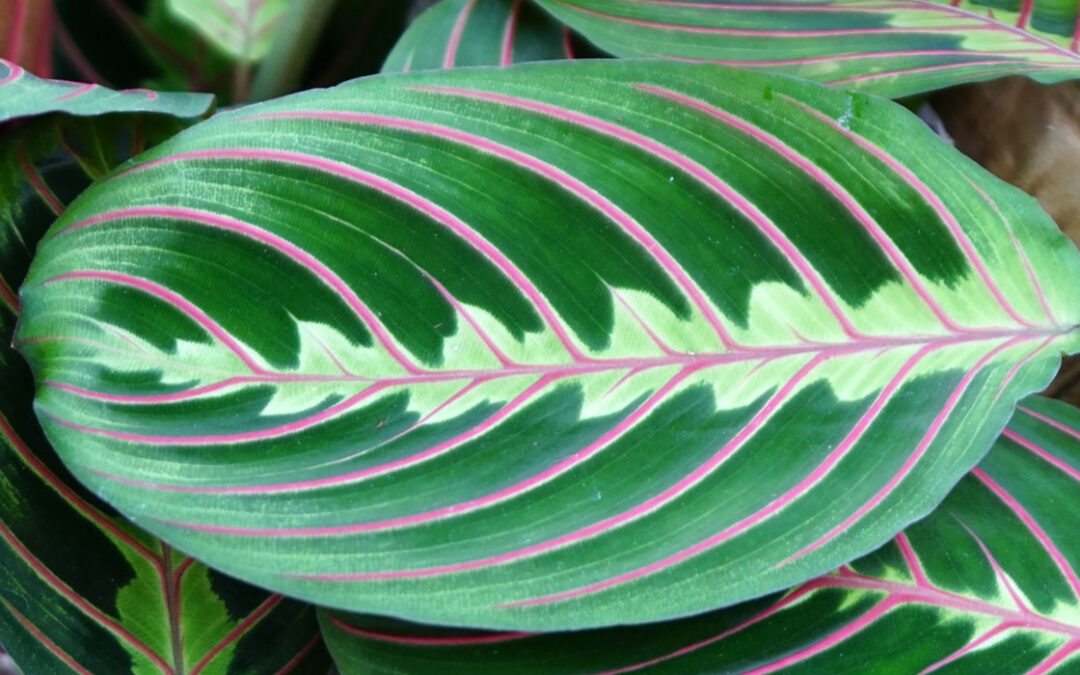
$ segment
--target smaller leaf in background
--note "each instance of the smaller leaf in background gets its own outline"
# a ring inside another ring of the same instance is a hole
[[[1080,663],[1080,543],[1075,527],[1080,515],[1080,411],[1057,401],[1034,397],[1026,400],[982,465],[960,483],[937,510],[878,551],[789,592],[717,612],[668,623],[560,634],[482,633],[419,626],[377,618],[321,613],[325,636],[342,674],[563,675],[631,673],[716,673],[765,675],[769,673],[937,673],[1013,675],[1075,672]]]
[[[289,4],[289,0],[167,0],[169,8],[174,15],[188,23],[202,34],[217,48],[239,61],[250,63],[255,63],[266,55],[277,33],[281,28],[281,23]]]
[[[9,347],[20,307],[13,290],[21,283],[38,239],[49,224],[89,182],[147,145],[171,136],[184,122],[168,114],[120,114],[131,106],[127,96],[95,88],[97,116],[39,115],[7,125],[0,134],[0,371],[0,641],[29,674],[218,673],[325,675],[330,659],[321,645],[313,609],[229,579],[130,525],[71,478],[42,435],[32,411],[33,381],[25,362]],[[56,102],[52,84],[24,74],[23,98],[0,98],[0,109],[5,115],[38,113],[66,106],[88,115],[89,109],[72,98]],[[139,96],[158,111],[184,117],[204,113],[212,101],[207,96]]]
[[[895,98],[966,82],[1020,73],[1047,83],[1080,77],[1080,56],[1077,52],[1076,3],[1057,0],[958,0],[948,3],[925,0],[823,0],[819,2],[785,0],[771,3],[707,0],[676,2],[661,0],[535,0],[602,49],[621,57],[658,57],[715,62],[750,68],[761,68]]]
[[[571,30],[527,0],[442,0],[416,19],[400,39],[384,65],[382,72],[402,72],[466,66],[505,65],[522,62],[568,59],[582,56],[582,52],[593,53]]]
[[[206,94],[180,93],[161,93],[144,89],[117,91],[92,83],[84,83],[38,78],[18,65],[5,60],[0,60],[0,123],[17,118],[60,112],[76,116],[90,116],[117,112],[132,113],[136,112],[163,113],[182,118],[196,118],[209,111],[214,98]]]

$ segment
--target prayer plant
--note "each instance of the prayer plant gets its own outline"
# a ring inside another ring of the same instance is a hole
[[[1076,0],[773,0],[442,0],[403,29],[405,8],[388,11],[376,0],[94,0],[101,37],[81,27],[88,3],[7,1],[0,10],[0,292],[0,643],[26,673],[136,674],[515,673],[1072,673],[1080,666],[1080,410],[1041,396],[1065,354],[1080,352],[1080,255],[1033,199],[969,161],[893,98],[1010,74],[1052,83],[1080,76]],[[321,89],[355,73],[383,60],[383,72]],[[122,59],[150,65],[144,74],[122,74]],[[49,78],[73,70],[86,83]]]

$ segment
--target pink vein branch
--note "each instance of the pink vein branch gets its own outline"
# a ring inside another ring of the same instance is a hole
[[[521,0],[514,0],[504,31],[501,50],[501,55],[500,62],[503,67],[513,64],[513,51],[516,32],[521,10]]]
[[[88,280],[103,281],[134,288],[160,299],[189,317],[215,338],[245,364],[252,373],[267,374],[268,372],[261,367],[238,341],[213,319],[198,307],[178,294],[154,282],[125,274],[101,271],[86,270],[65,273],[44,281],[42,286],[67,281],[81,281]],[[62,233],[89,221],[83,221],[60,232]]]
[[[565,600],[594,593],[657,573],[721,545],[780,512],[821,482],[850,451],[878,416],[912,370],[924,357],[942,347],[933,345],[925,347],[907,361],[884,388],[848,434],[819,466],[801,481],[752,515],[739,520],[718,533],[692,546],[655,563],[591,585],[560,593],[507,604],[502,607],[532,606]],[[655,498],[646,503],[652,510],[680,496],[714,470],[747,440],[758,429],[765,424],[781,403],[794,391],[794,387],[817,365],[826,360],[820,357],[812,361],[791,379],[788,383],[745,428],[710,461],[660,497],[671,497],[665,500]]]
[[[595,131],[638,148],[658,157],[688,174],[730,204],[756,226],[796,267],[813,287],[850,338],[859,336],[820,277],[803,255],[771,220],[752,203],[716,175],[697,162],[673,149],[624,127],[568,109],[536,101],[490,92],[447,87],[413,87],[418,90],[484,101],[534,112]],[[677,262],[650,236],[637,238],[679,284],[718,333],[727,348],[738,348],[723,326],[701,291]]]
[[[340,162],[295,152],[238,148],[185,152],[141,164],[128,172],[142,171],[161,164],[191,160],[238,159],[259,160],[309,168],[375,189],[416,210],[452,231],[490,260],[531,300],[570,356],[576,361],[589,360],[576,346],[549,303],[530,280],[499,250],[463,221],[435,203],[404,187],[381,177]],[[370,318],[364,320],[377,335],[385,348],[401,360],[403,366],[407,359],[398,349],[391,350],[393,342],[374,315],[365,309],[362,313]],[[317,270],[325,267],[304,251],[285,240],[260,230],[282,250],[301,257]],[[352,291],[338,278],[333,287],[349,299],[357,311],[361,311],[362,304]],[[303,117],[301,113],[265,114],[259,117]],[[204,222],[208,215],[223,221],[239,222],[210,214],[202,214]],[[420,372],[415,366],[405,368],[414,373]],[[243,224],[250,231],[257,230],[254,226]],[[171,211],[191,211],[187,209],[167,209]]]
[[[14,607],[14,606],[0,595],[0,603],[16,620],[21,626],[52,654],[79,675],[96,675],[80,664]],[[172,671],[164,671],[170,675]]]
[[[929,449],[951,414],[978,373],[998,354],[1020,343],[1033,339],[1029,337],[1018,337],[1010,340],[988,352],[965,375],[950,395],[945,404],[924,435],[917,446],[904,462],[901,467],[876,494],[829,532],[780,563],[775,567],[782,567],[813,553],[834,540],[847,531],[888,497],[893,494],[895,490],[910,474]]]
[[[477,0],[468,0],[468,2],[464,5],[457,18],[451,32],[444,55],[443,66],[444,69],[449,69],[454,67],[461,40],[470,15],[475,7]]]
[[[737,117],[706,103],[664,88],[638,83],[637,88],[707,114],[748,135],[756,141],[765,145],[818,182],[850,212],[886,254],[927,306],[947,329],[956,332],[962,330],[944,311],[926,288],[906,257],[867,211],[841,184],[810,160],[773,135]],[[830,294],[823,290],[824,282],[799,251],[803,266],[811,270],[809,279],[822,298],[834,313],[841,317],[846,333],[853,331]],[[782,249],[790,257],[789,249],[796,248],[785,239],[786,248]]]
[[[1069,435],[1080,441],[1080,431],[1058,420],[1051,418],[1027,407],[1019,406],[1018,410],[1060,431]]]
[[[8,85],[20,79],[25,72],[23,68],[14,63],[0,58],[0,64],[1,64],[8,68],[8,72],[0,81],[0,86]]]
[[[1017,237],[1013,227],[1002,211],[997,203],[984,189],[968,176],[964,175],[965,179],[972,188],[976,190],[1006,228],[1013,246],[1021,260],[1033,289],[1048,320],[1053,324],[1059,324],[1049,304],[1044,287],[1038,278],[1031,263],[1029,256]]]
[[[1003,431],[1003,436],[1053,466],[1074,481],[1080,484],[1080,470],[1053,454],[1034,442],[1022,436],[1011,429],[1007,428]]]
[[[22,143],[19,143],[17,152],[20,169],[33,188],[35,192],[56,216],[62,215],[65,209],[63,204],[44,180],[37,168],[30,160]]]
[[[36,557],[14,534],[4,523],[0,522],[0,540],[5,541],[32,570],[49,586],[89,618],[114,634],[124,642],[150,660],[162,673],[171,674],[172,670],[162,658],[125,628],[77,593]]]
[[[193,222],[237,233],[265,244],[306,268],[341,298],[368,327],[382,346],[404,370],[412,374],[423,372],[398,346],[372,311],[340,277],[308,252],[283,238],[268,231],[236,219],[213,213],[180,207],[139,206],[106,212],[68,225],[54,235],[58,237],[76,230],[129,218],[162,218]],[[158,162],[152,162],[130,169],[127,173],[138,171]],[[262,367],[252,367],[253,372],[266,374]]]
[[[993,479],[982,469],[976,468],[971,473],[982,483],[1020,519],[1055,563],[1070,586],[1075,597],[1080,599],[1080,580],[1076,572],[1052,539],[1024,507],[1003,487]]]
[[[785,95],[781,95],[785,100],[823,122],[836,131],[848,138],[861,148],[882,162],[911,186],[942,219],[953,238],[960,247],[995,300],[1015,322],[1023,326],[1032,325],[1017,313],[990,275],[981,257],[953,214],[935,193],[917,176],[913,172],[884,150],[861,136],[845,128],[835,120],[803,103]]]
[[[200,660],[190,672],[190,675],[199,675],[228,647],[233,644],[258,623],[278,605],[283,601],[282,595],[272,595],[231,631]]]
[[[44,413],[50,419],[60,425],[86,433],[122,441],[167,446],[200,446],[254,442],[278,437],[299,432],[315,426],[348,412],[367,399],[388,387],[386,383],[377,383],[346,399],[317,413],[292,422],[265,429],[238,433],[188,436],[162,436],[115,431],[82,425]],[[111,477],[111,475],[94,471],[100,475]]]
[[[318,119],[399,129],[432,136],[479,149],[512,162],[552,181],[601,213],[628,234],[663,266],[666,271],[688,294],[718,333],[723,344],[730,349],[738,347],[722,325],[718,317],[682,268],[647,230],[615,204],[584,183],[556,167],[524,153],[482,137],[448,127],[399,118],[360,113],[309,111],[296,111],[287,113],[271,113],[252,117],[247,119],[285,118],[290,119],[299,118]],[[415,87],[421,91],[429,88]],[[552,319],[549,324],[557,326]]]

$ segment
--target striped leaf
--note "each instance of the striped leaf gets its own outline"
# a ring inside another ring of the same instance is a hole
[[[442,0],[416,19],[398,41],[383,67],[382,72],[403,72],[464,66],[497,65],[507,66],[515,63],[573,58],[581,51],[580,42],[569,30],[535,5],[524,0]]]
[[[5,180],[0,185],[0,395],[0,641],[29,675],[48,674],[199,673],[324,674],[329,665],[312,608],[226,578],[129,524],[73,480],[43,436],[32,411],[33,381],[25,362],[10,348],[19,305],[11,290],[21,283],[38,239],[65,204],[90,181],[141,147],[174,133],[178,121],[158,115],[81,118],[53,115],[30,120],[0,136],[0,166]],[[201,113],[209,102],[205,97],[172,99],[162,95],[151,103],[159,113]],[[22,115],[34,109],[31,101],[12,99]],[[114,95],[115,110],[127,110],[128,98]],[[38,106],[46,110],[58,106],[49,96]],[[110,110],[103,98],[97,112]],[[202,108],[192,108],[192,99],[203,101]]]
[[[785,78],[675,62],[583,61],[370,78],[216,116],[167,142],[83,195],[48,234],[26,284],[19,345],[36,369],[39,417],[67,463],[91,488],[168,542],[250,582],[343,608],[457,625],[551,629],[658,620],[731,604],[804,581],[876,548],[932,508],[991,445],[1019,397],[1046,385],[1064,352],[1078,349],[1080,262],[1075,249],[1031,200],[941,143],[917,118],[894,104]]]
[[[705,0],[535,0],[601,48],[621,57],[661,57],[705,61],[771,70],[894,98],[958,84],[1008,75],[1022,74],[1047,83],[1080,77],[1080,37],[1075,0],[956,0],[950,3],[927,0],[780,0],[773,3]]]
[[[368,617],[322,615],[324,634],[343,674],[577,675],[587,673],[743,673],[932,673],[1012,675],[1073,672],[1080,662],[1080,540],[1074,535],[1080,515],[1080,411],[1059,402],[1031,397],[976,472],[964,478],[939,509],[877,551],[837,571],[778,596],[697,617],[662,624],[562,634],[478,633],[425,627]]]
[[[166,0],[168,9],[172,14],[200,32],[214,46],[238,61],[253,63],[266,56],[280,27],[291,0]]]
[[[117,91],[94,84],[39,78],[13,63],[0,58],[0,123],[19,118],[58,112],[76,116],[92,116],[110,113],[163,113],[182,118],[196,118],[207,112],[214,100],[210,95],[185,93],[160,93],[144,89]]]

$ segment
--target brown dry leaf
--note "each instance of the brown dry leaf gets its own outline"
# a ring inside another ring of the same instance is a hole
[[[970,156],[996,175],[1033,195],[1073,241],[1080,245],[1080,82],[1068,82],[1050,86],[1041,85],[1022,77],[1011,77],[942,91],[931,97],[931,102],[959,150]],[[1046,393],[1080,406],[1080,356],[1066,360],[1061,372]]]

